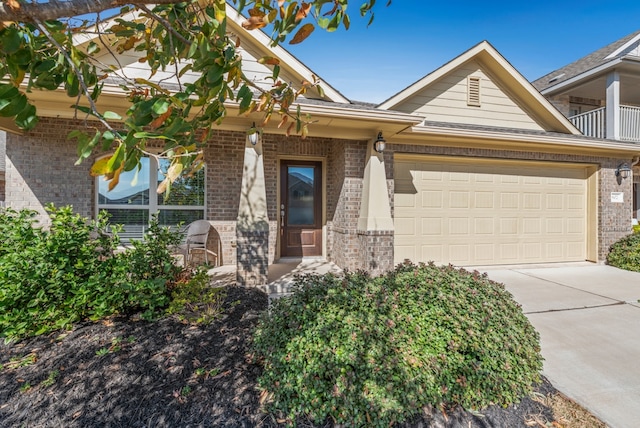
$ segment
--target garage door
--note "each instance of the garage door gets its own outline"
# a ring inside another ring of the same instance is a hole
[[[395,237],[395,262],[399,263],[406,259],[468,266],[481,265],[581,261],[587,259],[587,167],[574,164],[522,163],[484,159],[464,160],[453,158],[405,158],[397,156],[394,163],[395,192],[394,199]]]

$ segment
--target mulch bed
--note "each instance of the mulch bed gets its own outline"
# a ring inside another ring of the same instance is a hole
[[[267,308],[267,295],[255,289],[229,287],[224,306],[224,315],[208,326],[189,326],[169,317],[153,323],[130,319],[113,319],[98,323],[85,323],[62,335],[54,334],[7,345],[0,341],[0,427],[260,427],[280,426],[275,417],[261,412],[256,384],[262,368],[247,361],[251,333],[261,312]],[[427,411],[404,427],[527,427],[534,416],[539,420],[553,421],[550,409],[537,400],[526,398],[521,403],[506,408],[492,407],[479,413]],[[554,393],[553,387],[546,381],[536,389],[542,396]],[[308,421],[300,420],[298,426],[312,426]]]

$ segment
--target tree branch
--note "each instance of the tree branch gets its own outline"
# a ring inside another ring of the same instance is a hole
[[[179,33],[174,29],[172,27],[170,22],[153,13],[152,11],[143,4],[139,4],[136,6],[145,12],[156,21],[162,25],[166,30],[177,38],[185,44],[191,46],[192,42],[188,40]]]
[[[181,2],[185,0],[158,0],[140,1],[120,0],[69,0],[65,1],[57,1],[25,3],[20,3],[20,8],[14,8],[7,6],[6,2],[0,2],[0,21],[12,21],[36,23],[38,21],[44,21],[87,14],[97,13],[105,10],[124,6],[128,4],[139,5],[173,4]]]
[[[99,113],[95,104],[89,92],[81,72],[76,66],[66,50],[53,38],[42,22],[36,18],[35,22],[40,30],[49,40],[64,56],[66,60],[76,75],[79,81],[79,83],[90,105],[90,108],[96,118],[108,129],[118,134],[111,126],[108,122],[105,121]]]

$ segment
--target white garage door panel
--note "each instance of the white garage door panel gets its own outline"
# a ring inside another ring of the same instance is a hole
[[[460,163],[430,160],[421,161],[396,159],[394,168],[395,182],[395,262],[399,263],[406,259],[463,265],[552,262],[586,260],[587,247],[587,167],[540,164],[517,165],[511,162],[494,162]]]

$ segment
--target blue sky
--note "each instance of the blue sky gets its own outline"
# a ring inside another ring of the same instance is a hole
[[[380,103],[483,40],[487,40],[517,69],[529,80],[534,80],[639,29],[640,1],[595,1],[585,0],[581,2],[541,1],[529,2],[509,1],[411,1],[393,0],[391,6],[385,8],[386,0],[377,0],[375,22],[366,28],[366,20],[359,17],[358,8],[360,2],[354,1],[351,11],[352,26],[350,30],[327,33],[317,29],[303,44],[283,46],[349,99]]]

